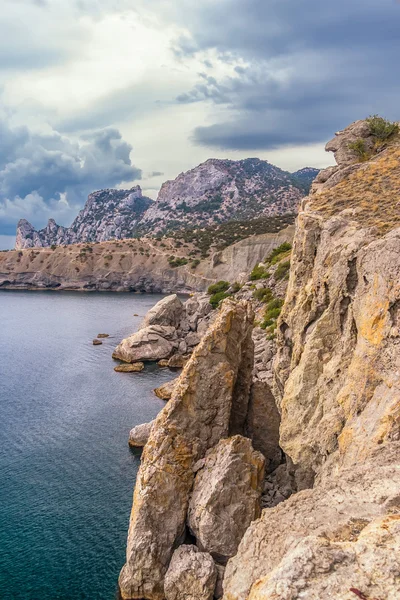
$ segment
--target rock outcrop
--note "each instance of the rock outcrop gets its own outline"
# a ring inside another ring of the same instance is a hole
[[[166,600],[179,600],[182,598],[189,600],[213,600],[217,577],[217,571],[213,559],[208,553],[200,552],[196,546],[190,545],[182,545],[174,552],[165,579],[165,596]]]
[[[126,561],[119,580],[122,598],[144,598],[160,600],[164,597],[164,578],[170,562],[173,550],[184,541],[186,520],[190,494],[194,480],[194,465],[222,439],[228,436],[232,407],[237,401],[236,395],[243,395],[242,361],[246,362],[252,343],[250,335],[253,317],[248,303],[235,303],[228,300],[224,304],[215,322],[203,338],[183,371],[170,401],[157,417],[144,451],[135,489],[128,539]]]
[[[172,397],[173,392],[177,383],[177,379],[175,379],[163,384],[154,390],[154,392],[156,396],[163,400],[167,401],[168,400]]]
[[[152,325],[140,330],[122,341],[115,349],[113,354],[113,358],[129,363],[141,361],[156,361],[167,358],[178,348],[176,329],[173,327]]]
[[[262,454],[254,450],[249,439],[238,435],[221,441],[208,452],[204,460],[204,464],[197,473],[190,501],[188,515],[188,525],[200,549],[208,552],[220,563],[225,564],[228,559],[235,555],[239,544],[250,523],[261,515],[261,498],[264,476],[265,459]]]
[[[106,189],[94,192],[88,196],[87,202],[69,228],[57,225],[54,219],[50,219],[46,227],[38,231],[25,219],[20,220],[17,227],[16,242],[15,248],[18,250],[26,248],[39,247],[49,247],[53,245],[65,245],[86,242],[101,242],[113,239],[121,239],[132,237],[140,220],[153,201],[143,196],[139,185],[129,190]]]
[[[152,422],[142,424],[135,427],[130,431],[129,438],[129,445],[133,447],[144,447],[148,440],[153,426],[156,421],[150,421]]]

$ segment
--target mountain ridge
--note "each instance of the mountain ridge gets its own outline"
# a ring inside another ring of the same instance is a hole
[[[305,196],[318,170],[308,167],[292,174],[277,167],[264,160],[249,158],[237,161],[221,159],[210,159],[190,170],[180,174],[173,180],[166,181],[161,188],[156,202],[144,196],[139,185],[127,190],[104,189],[91,193],[84,207],[79,213],[70,227],[60,226],[51,218],[43,229],[37,230],[25,218],[18,221],[15,250],[36,247],[46,247],[132,238],[136,236],[165,235],[171,231],[184,230],[195,227],[210,227],[232,221],[250,221],[254,219],[295,213],[301,198]]]

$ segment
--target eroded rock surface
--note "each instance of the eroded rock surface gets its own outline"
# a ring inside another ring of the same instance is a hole
[[[238,435],[219,442],[206,456],[203,467],[197,472],[189,505],[188,520],[189,528],[196,539],[199,548],[210,553],[218,562],[225,563],[229,557],[234,556],[240,541],[251,522],[260,516],[261,508],[260,502],[264,477],[265,458],[260,453],[254,450],[249,439]]]
[[[166,401],[170,399],[175,388],[178,380],[178,378],[177,378],[163,384],[154,390],[154,394],[161,399]]]
[[[216,586],[217,572],[214,562],[210,554],[204,552],[200,552],[196,546],[190,545],[182,545],[174,552],[165,579],[165,596],[166,600],[180,600],[184,598],[187,600],[212,600]]]
[[[229,426],[237,379],[243,357],[248,351],[246,344],[252,343],[250,335],[253,319],[251,308],[248,303],[226,301],[213,325],[205,335],[183,371],[170,401],[158,416],[144,450],[136,484],[128,538],[126,562],[119,579],[122,598],[144,598],[160,600],[164,597],[164,579],[171,557],[173,549],[183,541],[190,493],[194,479],[194,464],[223,438],[229,436]]]
[[[155,421],[152,421],[148,423],[141,424],[135,427],[130,431],[129,440],[129,445],[133,447],[144,447],[148,440],[153,426]]]

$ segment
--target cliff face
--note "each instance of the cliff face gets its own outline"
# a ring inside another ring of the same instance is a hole
[[[400,219],[396,204],[400,170],[398,139],[394,138],[367,162],[357,162],[349,149],[349,142],[364,138],[370,149],[374,148],[374,140],[365,122],[357,122],[336,136],[326,147],[334,152],[339,165],[318,175],[312,195],[304,201],[298,217],[287,296],[278,327],[278,351],[275,361],[275,393],[281,413],[280,444],[287,456],[289,472],[295,477],[298,493],[275,508],[264,511],[262,517],[251,525],[240,544],[237,555],[228,563],[224,581],[225,600],[263,599],[332,598],[346,600],[357,597],[393,600],[400,595],[400,574],[397,560],[400,536],[400,446],[400,331],[399,326],[400,282]]]
[[[144,231],[150,227],[155,227],[156,231],[162,231],[169,228],[178,228],[194,226],[205,226],[235,220],[253,219],[263,216],[270,216],[296,212],[300,200],[307,192],[311,181],[318,171],[313,169],[291,174],[265,161],[257,159],[249,159],[237,161],[210,159],[196,168],[181,174],[175,180],[164,183],[160,191],[156,202],[146,213],[140,226]]]
[[[400,310],[400,218],[395,201],[400,179],[399,137],[394,136],[384,145],[376,143],[366,122],[357,122],[336,136],[327,147],[334,151],[338,165],[317,176],[311,196],[304,201],[297,221],[286,300],[278,322],[273,397],[267,383],[258,377],[256,344],[254,360],[251,339],[251,299],[238,300],[251,291],[245,285],[234,299],[226,300],[174,387],[171,400],[153,425],[144,453],[134,498],[128,542],[127,561],[119,579],[123,598],[184,599],[191,579],[205,582],[199,598],[233,600],[321,600],[328,597],[337,600],[397,600],[400,596]],[[372,156],[366,161],[357,163],[348,142],[363,138]],[[273,502],[263,502],[260,479],[263,468],[259,453],[269,458],[263,492],[279,487]],[[194,568],[188,557],[201,551],[206,568]],[[258,517],[259,502],[267,507]],[[236,487],[242,501],[237,503]]]
[[[172,291],[204,291],[212,283],[221,279],[233,282],[246,276],[257,263],[284,241],[292,241],[295,227],[291,226],[275,234],[266,234],[247,238],[203,260],[198,259],[198,265],[194,260],[197,255],[193,244],[179,245],[172,239],[165,238],[161,241],[149,238],[105,242],[96,244],[77,244],[65,247],[58,246],[54,249],[48,248],[34,248],[4,252],[0,253],[0,288],[21,288],[132,291],[157,292],[168,293]],[[181,259],[188,264],[175,267],[171,266],[170,256]],[[192,260],[188,260],[189,252],[195,252]]]
[[[15,249],[21,249],[35,247],[49,247],[53,245],[65,245],[83,242],[100,242],[112,239],[120,239],[132,237],[140,220],[153,201],[143,196],[139,185],[129,190],[119,190],[111,189],[101,190],[90,194],[84,207],[69,228],[57,225],[54,220],[50,219],[47,226],[43,229],[38,231],[27,221],[23,219],[18,222]]]

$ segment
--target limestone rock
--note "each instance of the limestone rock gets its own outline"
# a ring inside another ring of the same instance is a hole
[[[144,363],[140,362],[136,362],[138,363],[126,364],[121,364],[115,367],[114,366],[114,371],[119,372],[127,373],[136,372],[140,372],[145,369],[144,368]]]
[[[148,440],[153,426],[155,421],[153,421],[139,425],[135,427],[130,431],[129,438],[129,445],[133,447],[144,447]]]
[[[343,130],[336,133],[335,137],[327,143],[325,147],[326,151],[334,153],[335,159],[339,167],[344,167],[350,165],[358,160],[357,156],[353,150],[348,145],[361,139],[363,140],[367,149],[372,149],[374,145],[374,139],[372,135],[367,121],[363,120],[357,120]]]
[[[166,600],[212,600],[216,584],[217,576],[217,572],[212,558],[208,553],[200,552],[196,546],[182,545],[173,554],[165,579],[165,596]]]
[[[164,579],[174,547],[183,541],[189,498],[194,478],[194,465],[221,439],[228,436],[231,408],[234,402],[235,386],[242,359],[252,326],[253,316],[249,303],[226,301],[223,305],[213,325],[202,339],[182,373],[172,398],[158,416],[143,454],[136,484],[128,538],[126,562],[119,579],[122,598],[141,598],[160,600],[164,597]]]
[[[297,600],[300,594],[309,600],[319,600],[325,596],[345,600],[351,600],[350,587],[361,589],[367,598],[396,599],[400,591],[400,576],[398,558],[400,514],[400,468],[398,460],[400,445],[396,442],[379,447],[367,461],[333,474],[313,489],[299,492],[274,508],[264,510],[260,519],[252,523],[242,539],[237,555],[228,562],[224,579],[224,600],[284,598],[290,600]]]
[[[122,341],[116,348],[113,354],[113,358],[126,362],[153,361],[168,358],[174,350],[176,338],[176,331],[174,327],[168,326],[151,325],[140,330]]]
[[[206,456],[204,467],[197,473],[189,506],[188,519],[189,528],[196,538],[199,548],[208,552],[219,562],[224,562],[236,553],[240,541],[251,522],[260,516],[261,508],[260,501],[264,476],[265,458],[258,452],[253,450],[250,440],[241,436],[236,436],[225,440],[221,440]]]
[[[168,361],[168,367],[172,369],[180,369],[184,367],[190,358],[190,355],[186,355],[174,354]]]
[[[140,327],[141,330],[152,325],[172,327],[177,327],[181,318],[183,310],[183,304],[176,294],[174,294],[164,298],[155,304],[155,306],[148,311]]]
[[[177,384],[178,378],[176,378],[163,384],[154,390],[154,394],[161,399],[166,401],[170,399],[175,388]]]
[[[250,396],[249,408],[246,421],[246,435],[251,439],[254,449],[260,451],[264,456],[266,460],[266,471],[269,473],[276,469],[282,460],[282,452],[279,445],[279,437],[280,415],[276,405],[275,399],[267,383],[262,381],[255,380],[252,384]]]

